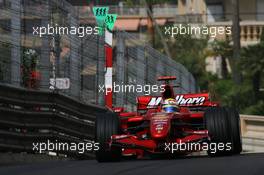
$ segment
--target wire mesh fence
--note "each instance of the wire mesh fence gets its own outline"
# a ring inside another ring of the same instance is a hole
[[[146,85],[162,85],[156,80],[160,76],[176,76],[177,78],[173,85],[180,86],[176,89],[176,93],[187,93],[196,92],[196,83],[194,78],[190,72],[182,65],[176,62],[170,58],[162,54],[145,43],[141,42],[132,35],[126,32],[122,31],[116,31],[116,43],[114,69],[116,70],[114,76],[114,82],[120,85],[121,84],[132,85],[134,86],[141,85],[142,87]],[[130,93],[131,92],[115,93],[115,101],[116,105],[120,106],[124,105],[127,109],[131,110],[135,110],[136,101],[136,97],[140,95],[153,95],[158,96],[161,92],[157,92],[149,94],[150,90],[146,88],[144,92]]]
[[[99,92],[99,86],[104,84],[105,64],[104,41],[104,36],[96,35],[86,35],[81,37],[76,34],[60,35],[55,34],[39,36],[34,34],[33,27],[49,26],[78,27],[88,27],[80,24],[78,9],[72,6],[65,0],[5,0],[0,2],[0,83],[20,87],[31,89],[51,91],[55,90],[86,103],[90,103],[104,105],[104,93]],[[176,75],[178,78],[176,83],[182,86],[177,90],[180,93],[194,92],[196,87],[195,81],[191,74],[181,65],[157,51],[151,47],[141,42],[130,34],[122,31],[116,31],[114,37],[114,70],[113,79],[116,84],[139,84],[143,85],[148,84],[152,85],[157,84],[156,77],[163,75]],[[114,105],[119,106],[124,106],[131,110],[135,109],[136,97],[145,93],[131,93],[127,92],[114,94]],[[50,81],[61,78],[69,80],[69,88],[63,89],[59,89]],[[94,21],[89,26],[94,27]]]

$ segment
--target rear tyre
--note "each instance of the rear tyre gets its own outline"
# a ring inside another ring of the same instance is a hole
[[[112,146],[111,145],[111,148],[109,143],[111,139],[111,136],[115,134],[119,134],[120,126],[119,122],[119,118],[116,114],[111,112],[106,112],[108,113],[101,114],[97,116],[96,121],[95,141],[100,144],[99,149],[96,153],[96,160],[99,162],[108,162],[119,161],[121,157],[121,148]]]
[[[210,145],[215,144],[214,148],[207,151],[209,156],[222,156],[226,155],[239,154],[241,151],[240,127],[239,124],[239,117],[236,111],[235,110],[228,108],[218,107],[216,108],[212,108],[208,109],[205,113],[205,125],[208,131],[211,140],[210,141]]]

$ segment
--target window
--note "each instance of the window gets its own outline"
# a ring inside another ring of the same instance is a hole
[[[262,0],[257,0],[257,16],[256,16],[258,21],[264,21],[264,1]]]
[[[208,4],[207,7],[207,22],[214,22],[223,20],[224,17],[223,12],[223,5],[221,4]]]

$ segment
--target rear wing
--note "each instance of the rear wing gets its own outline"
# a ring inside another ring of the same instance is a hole
[[[197,94],[177,94],[175,95],[175,99],[179,105],[179,106],[186,107],[200,107],[213,106],[217,106],[220,104],[213,102],[211,102],[209,98],[209,93],[199,93]],[[162,101],[162,97],[158,96],[140,96],[138,97],[137,98],[137,104],[138,110],[144,110],[149,109],[158,108],[158,107]]]

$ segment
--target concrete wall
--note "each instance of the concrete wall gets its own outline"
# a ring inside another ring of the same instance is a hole
[[[264,152],[264,116],[246,115],[240,115],[241,125],[242,142],[243,146],[243,150],[246,152]]]

